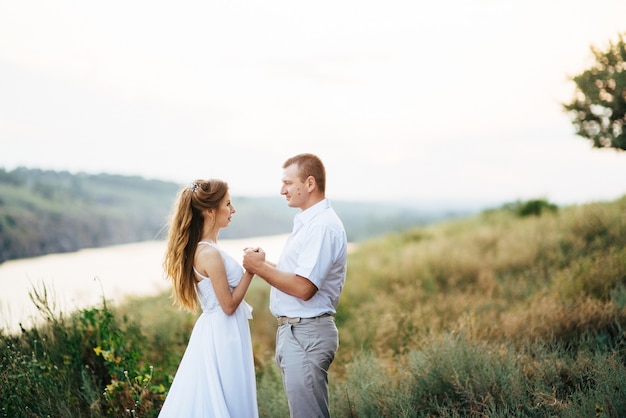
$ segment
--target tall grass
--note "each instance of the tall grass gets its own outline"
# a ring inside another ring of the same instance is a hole
[[[340,348],[330,371],[331,409],[337,417],[535,417],[626,416],[626,198],[615,201],[531,212],[529,217],[509,208],[487,211],[474,217],[407,231],[364,242],[349,257],[348,277],[336,319],[340,332]],[[0,416],[57,416],[61,417],[156,416],[191,332],[195,317],[173,308],[168,294],[155,297],[129,300],[116,307],[104,305],[63,317],[41,303],[47,324],[14,336],[1,335]],[[288,411],[279,373],[273,360],[275,323],[268,309],[269,287],[261,280],[255,280],[247,299],[255,308],[251,326],[257,376],[259,410],[262,417],[287,417]]]

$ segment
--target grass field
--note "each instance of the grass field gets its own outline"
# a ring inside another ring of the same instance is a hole
[[[626,417],[626,197],[616,201],[524,212],[516,205],[484,212],[469,218],[411,230],[363,242],[349,256],[348,277],[337,315],[341,346],[330,371],[331,409],[335,417]],[[168,294],[127,300],[119,306],[100,305],[68,314],[48,310],[45,294],[33,295],[47,321],[43,327],[22,330],[18,335],[0,335],[0,416],[15,417],[156,417],[196,317],[173,308]],[[261,417],[288,417],[287,403],[273,358],[275,323],[268,310],[269,286],[256,279],[246,299],[255,309],[251,326],[256,366],[259,407]]]

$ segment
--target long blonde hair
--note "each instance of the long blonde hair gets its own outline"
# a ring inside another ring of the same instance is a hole
[[[176,303],[186,310],[193,312],[197,311],[200,305],[196,291],[196,280],[193,269],[195,254],[198,243],[202,237],[204,225],[203,210],[218,208],[228,190],[228,186],[226,182],[216,179],[208,180],[195,180],[191,186],[183,188],[179,193],[170,218],[167,245],[163,265],[166,275],[173,281],[173,295]]]

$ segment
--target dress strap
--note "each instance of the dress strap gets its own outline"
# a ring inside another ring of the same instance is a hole
[[[196,275],[197,274],[200,278],[210,280],[209,277],[202,275],[195,267],[194,265],[193,268],[194,271]]]

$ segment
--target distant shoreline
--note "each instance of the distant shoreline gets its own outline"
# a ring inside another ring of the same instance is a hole
[[[7,261],[0,265],[0,287],[3,291],[0,295],[0,328],[13,332],[18,331],[20,322],[26,327],[40,321],[40,315],[29,296],[29,292],[35,288],[42,292],[44,285],[51,302],[55,303],[57,311],[67,313],[83,308],[100,304],[103,298],[114,303],[128,296],[151,296],[170,289],[171,283],[164,277],[162,262],[166,244],[165,240],[153,240],[96,248],[83,249],[75,252],[49,254],[41,256]],[[246,246],[260,246],[265,250],[268,260],[276,262],[289,234],[219,240],[218,245],[236,259],[240,259]],[[355,248],[355,244],[349,243],[349,252]]]
[[[169,289],[171,285],[164,277],[162,263],[166,242],[162,240],[153,240],[140,242],[79,250],[75,252],[49,254],[41,256],[7,261],[0,265],[0,288],[4,290],[0,296],[0,327],[11,332],[19,330],[20,322],[26,327],[39,321],[40,315],[29,296],[29,292],[35,288],[42,292],[44,285],[51,301],[55,303],[57,311],[65,313],[101,303],[103,297],[115,303],[127,296],[154,295]],[[260,246],[266,251],[268,260],[276,261],[288,235],[269,236],[221,240],[217,243],[227,252],[237,259],[241,257],[244,246]]]

